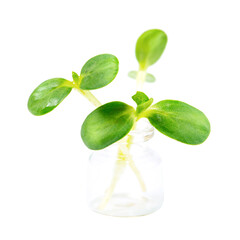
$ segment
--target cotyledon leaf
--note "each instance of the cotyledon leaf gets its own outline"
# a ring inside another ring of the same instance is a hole
[[[174,139],[184,143],[193,145],[200,144],[206,140],[210,133],[210,124],[206,116],[199,110],[183,102],[174,100],[165,100],[157,103],[147,109],[145,115],[153,126],[162,133]]]
[[[153,102],[153,98],[150,98],[149,100],[137,106],[136,111],[137,116],[139,116],[139,114],[143,112],[149,108]]]
[[[144,93],[140,91],[137,91],[135,95],[132,96],[132,99],[137,103],[135,104],[139,105],[148,101],[149,100],[148,96]]]
[[[79,86],[80,80],[80,78],[76,72],[72,72],[72,76],[74,83],[78,86]]]
[[[34,115],[38,116],[43,115],[51,111],[58,106],[67,95],[71,92],[72,88],[72,83],[69,81],[65,79],[61,78],[54,78],[47,80],[40,84],[32,93],[29,98],[28,103],[28,108],[30,112]]]
[[[166,46],[167,42],[167,37],[166,33],[161,30],[157,29],[153,29],[145,32],[138,38],[136,45],[136,50],[135,50],[137,61],[138,59],[139,65],[141,70],[145,70],[150,66],[154,64],[161,56]]]
[[[156,78],[154,77],[155,76],[149,73],[146,73],[145,81],[151,83],[155,82],[156,80]],[[138,72],[136,71],[130,71],[128,74],[129,77],[133,79],[136,79],[137,77]]]
[[[110,145],[124,137],[132,129],[135,119],[135,112],[134,108],[122,102],[111,102],[101,106],[88,115],[82,125],[81,132],[81,136],[83,141],[87,147],[91,149],[96,150],[102,149]]]
[[[137,106],[136,111],[137,116],[139,116],[139,114],[147,109],[152,104],[153,100],[152,98],[149,99],[147,95],[144,93],[140,91],[136,91],[138,92],[136,94],[132,96],[132,99],[136,102]]]
[[[94,57],[87,61],[83,67],[81,71],[80,78],[81,79],[80,84],[80,88],[83,90],[91,90],[100,88],[105,86],[112,82],[113,80],[116,76],[118,72],[119,64],[118,60],[114,55],[108,54],[102,54]]]

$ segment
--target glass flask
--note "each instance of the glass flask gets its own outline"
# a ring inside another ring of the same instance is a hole
[[[123,217],[140,216],[149,214],[160,208],[163,202],[162,161],[158,154],[150,146],[149,142],[154,134],[154,128],[150,125],[148,121],[144,119],[140,119],[135,129],[131,131],[128,135],[120,141],[102,150],[94,151],[89,159],[88,170],[88,175],[87,198],[89,207],[96,212],[107,215]]]

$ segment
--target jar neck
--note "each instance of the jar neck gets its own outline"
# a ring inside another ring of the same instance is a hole
[[[153,137],[154,133],[154,129],[152,125],[151,125],[147,119],[143,118],[136,123],[136,124],[135,128],[129,132],[131,133],[127,134],[132,137],[132,143],[143,143],[148,141]]]

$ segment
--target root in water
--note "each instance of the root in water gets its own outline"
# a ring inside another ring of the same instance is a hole
[[[124,171],[126,166],[126,161],[123,153],[122,153],[119,149],[118,158],[115,164],[115,167],[111,183],[109,187],[106,191],[105,195],[102,201],[99,206],[99,210],[103,210],[105,208],[112,196],[117,183],[120,177]]]
[[[118,155],[117,160],[115,164],[115,167],[111,183],[108,189],[107,189],[103,199],[99,206],[99,210],[103,210],[106,207],[112,196],[117,183],[125,169],[127,164],[128,163],[130,167],[136,176],[143,192],[146,192],[146,187],[141,175],[134,162],[131,155],[130,154],[130,149],[132,142],[132,137],[128,136],[127,140],[127,144],[121,143],[119,144]]]

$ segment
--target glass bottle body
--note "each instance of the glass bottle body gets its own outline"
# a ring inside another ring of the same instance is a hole
[[[106,215],[126,217],[133,216],[142,216],[153,212],[160,208],[163,202],[162,161],[156,152],[150,148],[148,141],[153,135],[153,128],[148,125],[148,127],[137,129],[133,131],[125,138],[119,142],[102,150],[96,151],[90,156],[88,168],[88,190],[87,194],[89,207],[94,211]]]

